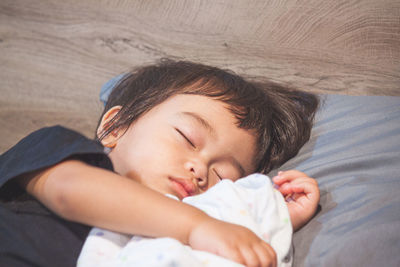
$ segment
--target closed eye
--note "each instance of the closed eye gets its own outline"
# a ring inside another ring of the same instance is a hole
[[[219,174],[218,174],[216,170],[214,168],[214,172],[221,182],[222,178]]]
[[[192,141],[183,133],[179,130],[180,129],[175,128],[178,133],[194,148],[196,148],[196,147]]]

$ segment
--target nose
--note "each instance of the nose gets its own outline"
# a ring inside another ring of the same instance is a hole
[[[185,163],[185,169],[190,172],[193,177],[194,177],[196,181],[198,186],[203,189],[207,187],[208,181],[208,169],[206,164],[200,161],[189,161]]]

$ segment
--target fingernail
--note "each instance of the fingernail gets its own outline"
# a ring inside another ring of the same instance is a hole
[[[285,200],[286,202],[290,202],[294,201],[294,198],[293,200],[292,195],[290,195],[286,197]]]
[[[275,177],[274,175],[274,178],[279,179],[282,177],[281,174],[282,173],[278,173]]]
[[[278,177],[279,176],[283,174],[283,171],[279,171],[278,173]]]

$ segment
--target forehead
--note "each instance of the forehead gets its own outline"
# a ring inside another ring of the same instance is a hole
[[[159,104],[172,109],[181,109],[186,108],[207,111],[203,108],[207,107],[211,108],[210,112],[215,112],[224,113],[227,111],[228,105],[221,101],[214,99],[210,97],[201,95],[193,94],[177,94],[170,97],[161,104]]]
[[[150,112],[159,112],[165,114],[174,115],[182,117],[191,117],[196,119],[201,124],[210,130],[220,128],[235,128],[239,129],[237,126],[237,120],[233,114],[229,110],[229,106],[223,102],[206,96],[189,94],[177,94],[169,98],[162,103],[153,108]]]

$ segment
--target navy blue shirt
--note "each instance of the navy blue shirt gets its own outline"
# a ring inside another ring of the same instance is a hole
[[[0,156],[0,266],[76,266],[76,262],[86,237],[91,227],[62,219],[45,207],[33,197],[28,194],[15,182],[15,178],[28,173],[52,166],[67,159],[76,159],[97,167],[113,170],[111,161],[104,152],[104,148],[99,142],[89,139],[78,133],[60,126],[56,126],[41,129],[30,134],[9,150]]]

